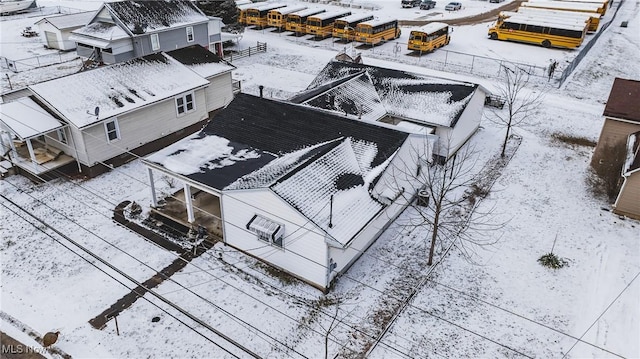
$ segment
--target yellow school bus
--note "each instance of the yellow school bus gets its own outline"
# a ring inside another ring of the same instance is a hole
[[[280,8],[284,8],[287,4],[265,4],[267,5],[255,6],[246,10],[246,25],[254,25],[262,28],[267,26],[267,16],[270,10],[274,10]]]
[[[288,31],[292,31],[298,33],[306,33],[306,22],[308,17],[322,13],[326,13],[324,9],[315,8],[311,8],[298,12],[292,13],[287,15],[285,29]]]
[[[420,27],[416,30],[411,31],[408,43],[408,50],[424,52],[430,52],[438,48],[446,45],[450,43],[449,27],[447,23],[433,22]]]
[[[359,23],[356,27],[355,41],[369,45],[375,45],[382,42],[396,39],[401,36],[401,31],[398,26],[398,22],[395,18],[394,20],[375,20]]]
[[[596,32],[599,26],[601,14],[595,13],[591,13],[564,11],[527,7],[522,7],[518,9],[517,14],[518,14],[541,18],[556,22],[564,21],[569,22],[573,21],[578,22],[584,22],[588,24],[588,32]]]
[[[503,18],[499,17],[495,24],[489,28],[488,34],[491,39],[496,40],[503,40],[520,42],[540,45],[545,47],[574,48],[579,47],[582,43],[587,30],[587,24],[567,23],[555,23],[532,18],[520,15]]]
[[[374,16],[372,14],[363,13],[359,14],[353,14],[336,20],[334,23],[332,37],[347,41],[352,41],[355,37],[355,27],[360,23],[366,21],[373,20]]]
[[[308,8],[305,6],[288,6],[286,7],[277,9],[269,11],[267,15],[267,26],[275,27],[281,30],[285,28],[287,15],[293,13],[301,11]]]
[[[238,5],[239,13],[238,22],[239,24],[246,25],[246,19],[247,9],[251,8],[255,8],[255,6],[252,2],[248,4]]]
[[[337,19],[351,15],[351,11],[347,10],[338,10],[340,11],[327,12],[307,17],[306,29],[306,33],[318,38],[324,38],[332,36],[333,32],[333,27],[334,23]]]

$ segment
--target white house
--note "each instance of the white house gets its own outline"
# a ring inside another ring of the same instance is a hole
[[[40,31],[40,35],[48,48],[58,49],[66,51],[76,49],[76,42],[70,39],[71,32],[88,24],[90,20],[94,17],[95,13],[94,11],[85,12],[45,17],[35,23],[38,27]]]
[[[435,136],[408,132],[389,125],[374,125],[305,106],[240,94],[227,107],[216,114],[203,130],[147,157],[143,162],[147,165],[152,186],[152,201],[155,213],[189,226],[200,226],[223,239],[224,243],[272,265],[326,291],[336,276],[345,271],[366,250],[409,203],[420,185],[398,174],[403,171],[421,171],[420,159],[412,157],[418,148],[422,158],[430,158]],[[173,177],[183,184],[183,189],[159,201],[154,184],[159,175]]]
[[[291,102],[345,114],[351,115],[361,121],[392,124],[397,126],[416,129],[422,127],[426,131],[435,133],[440,139],[434,154],[443,158],[448,158],[455,154],[469,139],[479,127],[487,91],[479,85],[357,63],[338,61],[330,61],[320,72],[305,91],[290,99]]]
[[[13,163],[27,175],[46,178],[55,177],[63,171],[78,170],[87,176],[93,176],[126,162],[138,155],[143,155],[163,147],[199,130],[209,118],[209,113],[229,103],[232,99],[231,66],[211,58],[192,58],[188,66],[165,54],[159,53],[113,65],[82,72],[29,86],[30,96],[4,104],[0,113],[0,121],[5,133],[2,137],[5,152],[9,146]],[[205,49],[197,50],[192,49],[191,53],[205,53],[216,57]],[[194,71],[194,67],[206,74],[205,78]]]

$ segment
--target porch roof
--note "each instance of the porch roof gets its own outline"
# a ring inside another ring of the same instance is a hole
[[[30,98],[26,97],[9,103],[3,104],[0,108],[0,119],[7,128],[21,140],[30,139],[63,127],[65,126]]]

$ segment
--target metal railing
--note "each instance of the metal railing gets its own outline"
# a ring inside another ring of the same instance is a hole
[[[16,73],[41,67],[70,61],[79,58],[74,50],[70,52],[60,52],[36,56],[22,59],[14,60],[4,57],[0,57],[0,68],[12,71]]]

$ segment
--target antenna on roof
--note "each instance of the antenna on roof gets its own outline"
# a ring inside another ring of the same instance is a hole
[[[99,113],[100,111],[99,106],[96,106],[94,110],[93,114],[89,111],[87,111],[87,114],[90,115],[95,115],[97,120],[98,116],[99,118]]]

